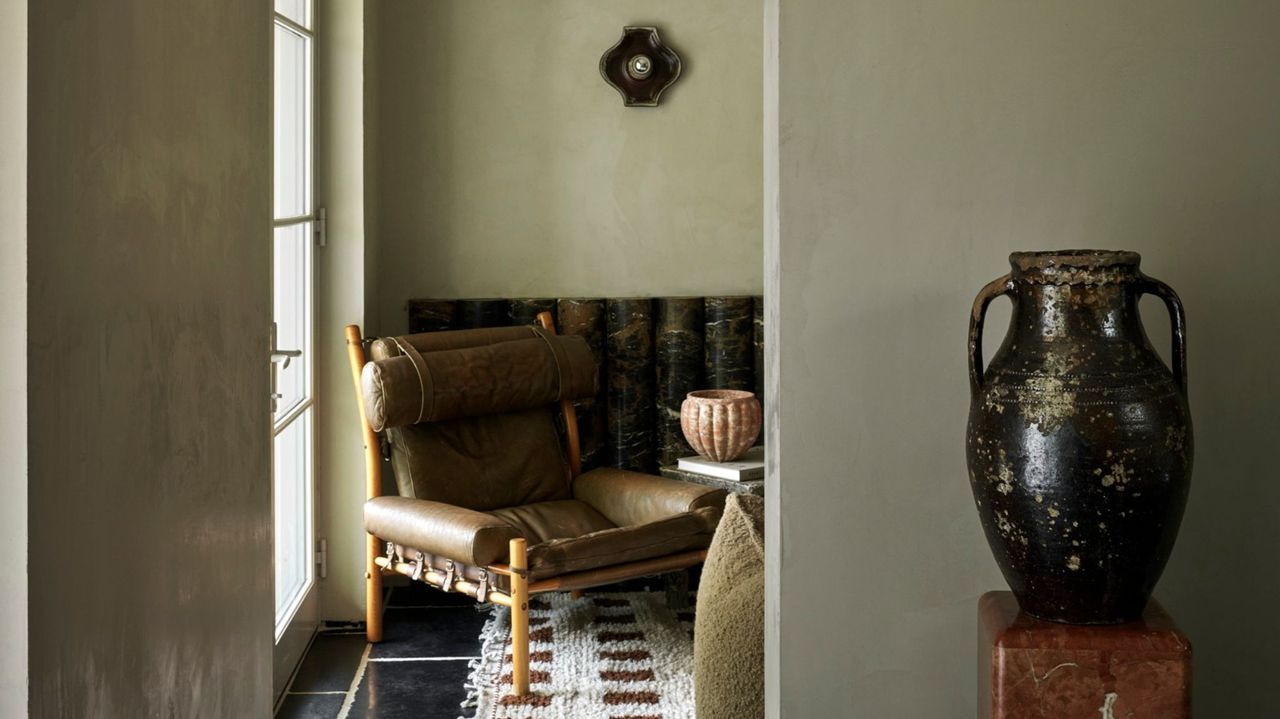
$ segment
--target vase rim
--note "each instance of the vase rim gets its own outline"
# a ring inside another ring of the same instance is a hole
[[[755,397],[754,392],[741,390],[723,389],[705,389],[692,391],[687,394],[687,398],[692,399],[700,399],[716,401],[730,401]]]
[[[1066,249],[1045,251],[1022,251],[1010,253],[1009,261],[1016,270],[1027,271],[1061,268],[1095,269],[1124,266],[1136,268],[1140,264],[1141,256],[1138,252],[1122,250],[1085,249]]]

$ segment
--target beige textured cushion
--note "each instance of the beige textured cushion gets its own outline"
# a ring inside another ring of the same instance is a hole
[[[694,648],[696,714],[699,719],[751,719],[764,716],[763,650],[764,592],[764,501],[759,496],[729,495],[722,520],[711,544],[698,591]]]

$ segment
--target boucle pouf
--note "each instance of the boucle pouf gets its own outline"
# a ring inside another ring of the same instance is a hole
[[[764,716],[764,658],[763,635],[764,607],[764,501],[760,497],[734,494],[729,496],[722,519],[711,544],[699,585],[694,642],[695,697],[698,719],[748,719]]]

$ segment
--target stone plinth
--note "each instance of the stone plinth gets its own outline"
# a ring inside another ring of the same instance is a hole
[[[979,719],[1032,719],[1070,717],[1109,719],[1189,719],[1192,654],[1190,642],[1158,604],[1152,599],[1140,621],[1114,626],[1066,625],[1039,620],[1021,612],[1011,592],[989,592],[979,602]]]

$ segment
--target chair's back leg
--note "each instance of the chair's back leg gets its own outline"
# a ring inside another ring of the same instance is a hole
[[[527,567],[527,547],[525,538],[516,538],[509,541],[509,565],[512,571],[510,583],[512,602],[511,615],[512,635],[512,694],[518,697],[526,695],[529,690],[529,681],[528,580],[525,571]]]
[[[366,468],[366,498],[378,497],[381,492],[381,460],[377,435],[372,429],[365,414],[361,386],[361,375],[366,359],[360,327],[356,325],[348,325],[345,329],[346,342],[365,448]],[[369,533],[367,537],[366,560],[366,633],[368,642],[375,643],[382,641],[383,590],[382,570],[374,561],[381,553],[381,544],[378,538]]]

